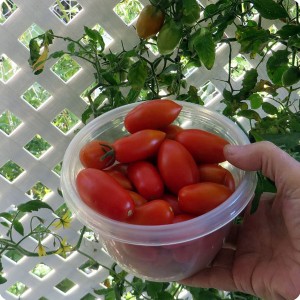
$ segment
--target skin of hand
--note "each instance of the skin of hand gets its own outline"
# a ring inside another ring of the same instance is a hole
[[[238,291],[253,295],[266,300],[296,299],[300,293],[300,163],[270,142],[259,142],[248,145],[242,146],[235,146],[229,145],[224,148],[225,157],[231,163],[242,170],[256,171],[261,170],[263,175],[274,181],[277,189],[277,194],[263,194],[256,212],[250,215],[250,206],[245,210],[243,223],[233,226],[227,241],[210,266],[196,274],[180,282],[186,285],[207,288],[214,288],[227,291]]]

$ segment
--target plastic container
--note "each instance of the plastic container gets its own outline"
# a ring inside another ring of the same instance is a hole
[[[77,134],[71,142],[64,156],[61,178],[61,186],[66,204],[82,223],[97,233],[108,253],[120,266],[133,275],[152,281],[176,281],[188,277],[210,264],[222,246],[231,226],[233,219],[239,215],[249,202],[253,196],[256,184],[256,177],[254,172],[246,172],[236,168],[228,163],[223,164],[233,173],[236,185],[236,190],[225,202],[210,212],[191,220],[175,224],[159,226],[139,226],[111,220],[95,212],[80,199],[76,189],[75,182],[76,176],[82,166],[79,160],[79,152],[82,146],[91,140],[98,138],[110,141],[127,134],[123,123],[124,117],[137,103],[118,108],[108,112],[93,120],[81,130]],[[216,112],[195,104],[177,101],[184,107],[175,123],[185,128],[200,128],[212,132],[225,138],[232,144],[240,145],[249,143],[248,138],[238,126],[226,117]]]

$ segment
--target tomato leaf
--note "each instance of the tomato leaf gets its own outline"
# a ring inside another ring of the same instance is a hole
[[[209,70],[213,67],[215,60],[215,44],[211,33],[208,29],[204,28],[201,28],[198,33],[195,37],[193,41],[193,47],[197,54],[202,64]]]
[[[281,29],[277,31],[277,33],[280,37],[284,39],[288,39],[288,38],[296,35],[300,33],[300,25],[288,24],[289,25],[284,25]]]
[[[38,200],[31,200],[29,201],[21,204],[17,207],[19,211],[24,212],[30,212],[37,211],[40,209],[44,208],[49,209],[54,212],[52,208],[46,203],[42,201]]]
[[[147,69],[147,65],[145,61],[143,60],[139,60],[130,67],[128,73],[128,80],[132,88],[141,89],[143,88],[148,74]]]
[[[24,236],[24,229],[23,225],[19,221],[15,219],[12,224],[13,227],[20,235]]]
[[[1,275],[0,276],[0,284],[4,284],[6,281],[7,283],[7,279]]]
[[[250,104],[252,109],[256,109],[260,108],[263,102],[263,98],[257,93],[253,93],[255,94],[250,95],[248,99],[250,100]]]
[[[238,116],[241,116],[246,118],[250,120],[253,119],[260,122],[261,118],[257,112],[253,110],[248,109],[250,110],[248,110],[242,110],[237,113]]]
[[[2,212],[1,214],[0,212],[0,217],[1,217],[9,221],[12,221],[13,219],[13,215],[7,212]]]
[[[267,114],[274,115],[278,113],[278,111],[276,107],[270,103],[268,102],[264,102],[263,101],[262,106],[263,111],[267,113]]]
[[[272,0],[251,0],[255,9],[256,9],[263,18],[271,20],[279,19],[288,17],[288,14],[284,7],[276,2]]]

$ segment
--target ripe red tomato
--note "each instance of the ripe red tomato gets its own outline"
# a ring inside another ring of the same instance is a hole
[[[122,187],[128,190],[132,190],[133,188],[133,186],[131,182],[128,177],[122,173],[122,172],[115,169],[108,169],[103,171],[108,174],[114,178]]]
[[[146,159],[155,155],[164,139],[166,134],[164,132],[156,130],[146,129],[147,130],[142,130],[125,137],[120,138],[113,143],[113,147],[115,151],[115,157],[117,161],[123,163],[127,163]]]
[[[186,186],[181,189],[178,194],[178,198],[179,208],[184,212],[196,215],[201,215],[205,213],[210,211],[218,206],[226,200],[233,192],[227,187],[221,184],[214,183],[210,182],[202,182],[200,183],[194,184]]]
[[[159,199],[163,195],[164,191],[164,184],[160,175],[158,171],[154,165],[147,161],[138,161],[128,165],[128,177],[135,187],[139,194],[148,200]]]
[[[134,202],[136,208],[137,207],[143,205],[143,204],[147,203],[147,199],[146,199],[139,194],[133,191],[129,191],[130,194]]]
[[[159,129],[164,128],[175,120],[179,114],[182,108],[182,106],[171,100],[165,99],[151,100],[143,102],[131,110],[126,116],[124,122],[125,128],[131,133],[146,129]]]
[[[198,164],[199,176],[199,181],[202,182],[213,182],[225,185],[233,191],[235,190],[235,182],[231,172],[219,165],[213,164],[200,164],[199,166]]]
[[[173,223],[177,223],[185,221],[190,220],[196,217],[196,216],[189,214],[178,214],[180,215],[175,215],[173,221]]]
[[[80,160],[82,164],[85,168],[91,168],[102,169],[106,168],[110,166],[114,163],[114,155],[110,155],[106,156],[103,160],[104,155],[108,153],[108,152],[112,150],[112,145],[109,143],[105,141],[99,140],[92,140],[83,146],[80,151],[79,156]]]
[[[166,133],[166,138],[169,139],[175,139],[176,134],[184,130],[183,128],[179,126],[174,124],[171,124],[162,129],[161,130]]]
[[[183,145],[176,141],[172,140],[166,139],[161,145],[158,152],[157,159],[158,168],[165,184],[172,193],[177,194],[180,189],[185,186],[193,184],[198,182],[199,176],[199,172],[195,161],[192,156]]]
[[[174,218],[174,214],[170,205],[164,200],[157,199],[147,202],[147,203],[135,208],[133,215],[127,220],[128,223],[138,225],[162,225],[171,224]]]
[[[209,132],[203,130],[197,129],[186,129],[176,135],[175,140],[177,141],[187,148],[197,162],[202,163],[219,163],[225,161],[225,158],[223,152],[223,148],[229,142],[219,136]]]
[[[173,211],[175,216],[181,214],[182,214],[182,213],[179,208],[178,204],[178,200],[177,196],[176,196],[172,194],[165,194],[160,198],[168,202],[172,208]]]
[[[76,178],[76,182],[77,190],[81,198],[86,204],[99,213],[114,220],[124,221],[132,215],[134,210],[134,203],[129,193],[114,179],[103,171],[96,169],[88,168],[80,171]]]

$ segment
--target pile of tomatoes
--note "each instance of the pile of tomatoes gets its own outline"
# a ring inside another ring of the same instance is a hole
[[[84,167],[78,174],[76,178],[76,186],[81,199],[89,206],[99,213],[109,218],[131,224],[144,225],[162,225],[175,223],[191,219],[210,211],[222,203],[231,195],[235,188],[235,184],[232,173],[218,164],[224,161],[223,148],[229,142],[217,135],[200,129],[186,129],[174,124],[182,109],[181,105],[174,101],[166,99],[141,102],[125,116],[124,125],[129,134],[111,143],[103,140],[93,140],[84,145],[80,151],[80,161]]]

